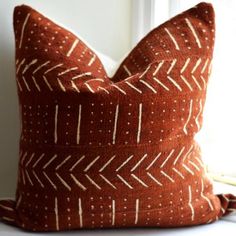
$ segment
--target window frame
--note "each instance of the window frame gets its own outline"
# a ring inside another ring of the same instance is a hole
[[[145,35],[152,29],[177,14],[181,9],[181,0],[168,0],[164,1],[158,0],[132,0],[132,21],[131,19],[132,24],[131,29],[132,29],[131,36],[131,46],[135,46],[143,37]],[[228,174],[223,173],[215,172],[211,170],[207,171],[211,178],[216,181],[236,186],[236,178]],[[208,166],[205,167],[208,169]]]

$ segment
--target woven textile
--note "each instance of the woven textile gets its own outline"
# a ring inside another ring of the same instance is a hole
[[[206,175],[198,144],[194,140],[194,136],[201,128],[208,78],[210,73],[214,41],[214,13],[211,5],[202,3],[177,16],[153,30],[139,42],[122,63],[113,77],[108,77],[98,56],[77,37],[28,6],[15,7],[14,18],[14,27],[16,42],[16,77],[21,115],[21,128],[18,181],[15,201],[9,200],[0,200],[0,218],[4,221],[28,230],[39,231],[54,231],[85,228],[141,227],[170,227],[196,225],[213,222],[223,215],[227,214],[235,208],[235,197],[231,195],[213,195],[212,186]]]

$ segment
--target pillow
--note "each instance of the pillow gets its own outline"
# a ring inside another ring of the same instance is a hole
[[[230,213],[236,206],[234,195],[213,195],[212,185],[206,174],[201,158],[200,148],[193,138],[202,127],[202,112],[204,107],[208,78],[210,73],[214,40],[214,13],[211,4],[202,3],[177,16],[153,30],[141,40],[120,65],[113,77],[108,76],[99,58],[82,40],[26,5],[16,7],[14,14],[14,26],[16,42],[16,79],[18,91],[22,126],[20,144],[18,182],[15,200],[0,200],[0,216],[1,220],[28,230],[37,231],[56,231],[74,229],[129,227],[174,227],[195,225],[213,222],[223,215]]]

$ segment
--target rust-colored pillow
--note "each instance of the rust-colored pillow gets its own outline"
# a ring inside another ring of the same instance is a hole
[[[195,134],[200,130],[202,122],[202,113],[205,101],[206,90],[211,64],[214,41],[214,13],[211,5],[203,3],[177,16],[150,32],[128,55],[112,78],[108,77],[98,56],[77,37],[28,6],[15,7],[14,18],[14,25],[16,41],[16,76],[21,114],[22,129],[20,143],[19,174],[16,201],[8,200],[0,201],[0,218],[9,223],[32,231],[52,231],[87,228],[140,227],[174,227],[209,223],[230,212],[235,206],[234,196],[230,195],[215,196],[212,192],[212,186],[205,172],[198,144],[194,140]]]

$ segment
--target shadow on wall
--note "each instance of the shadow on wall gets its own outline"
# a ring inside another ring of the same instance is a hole
[[[19,116],[17,95],[15,78],[14,57],[14,44],[13,37],[9,39],[8,35],[13,33],[13,29],[8,29],[9,25],[10,25],[9,18],[4,17],[4,15],[0,13],[1,31],[8,33],[1,34],[0,43],[0,112],[0,129],[1,133],[0,138],[0,197],[14,196],[15,192],[16,179],[17,175],[18,150],[19,128]]]

